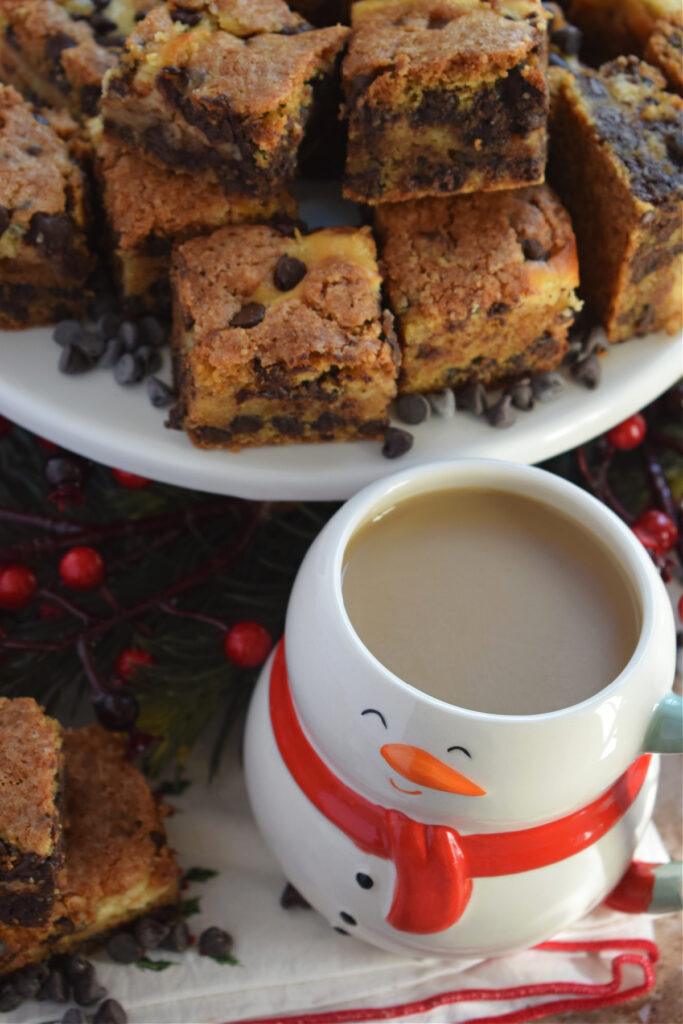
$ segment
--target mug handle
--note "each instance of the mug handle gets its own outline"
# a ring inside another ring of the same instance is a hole
[[[608,896],[604,902],[613,909],[634,913],[646,912],[656,914],[678,912],[683,906],[682,887],[683,879],[683,863],[671,862],[658,865],[634,860],[618,885]],[[643,747],[646,753],[683,753],[683,697],[670,692],[657,704],[647,730]]]

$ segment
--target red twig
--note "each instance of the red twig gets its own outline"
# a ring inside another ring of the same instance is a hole
[[[167,602],[161,602],[159,605],[160,610],[166,613],[180,618],[198,621],[212,626],[225,633],[228,628],[226,624],[218,620],[203,614],[186,611],[175,607]]]
[[[59,605],[71,614],[75,616],[84,622],[89,623],[92,621],[88,614],[65,597],[48,587],[42,587],[38,592],[39,595],[52,602]]]

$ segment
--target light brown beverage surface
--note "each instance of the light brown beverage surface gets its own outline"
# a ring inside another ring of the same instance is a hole
[[[641,619],[634,590],[614,557],[592,534],[543,503],[501,491],[472,489],[434,492],[407,500],[356,531],[344,554],[343,597],[352,625],[365,646],[387,667],[411,685],[444,701],[477,711],[502,714],[537,714],[571,706],[595,694],[614,680],[630,659],[637,642]]]

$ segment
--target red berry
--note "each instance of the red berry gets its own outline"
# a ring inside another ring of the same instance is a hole
[[[149,485],[150,479],[122,470],[112,468],[111,471],[113,477],[120,485],[128,489],[141,489]]]
[[[104,563],[99,553],[91,547],[81,546],[72,548],[61,559],[59,570],[61,578],[66,585],[75,590],[87,591],[99,586],[104,580]]]
[[[260,623],[253,621],[240,621],[229,628],[226,634],[224,645],[225,653],[232,662],[241,667],[248,668],[256,667],[262,664],[269,654],[273,644],[270,634]]]
[[[37,587],[37,581],[35,575],[28,567],[21,565],[10,565],[0,570],[0,609],[9,610],[18,610],[24,608],[30,601]]]
[[[8,435],[11,431],[14,425],[12,421],[9,420],[4,417],[0,416],[0,439],[1,439]]]
[[[678,613],[679,619],[683,624],[683,593],[678,602]]]
[[[637,518],[632,527],[633,531],[644,546],[650,551],[660,555],[665,554],[673,548],[678,538],[678,529],[673,520],[665,512],[655,509],[648,509]]]
[[[153,655],[144,649],[134,648],[126,648],[119,653],[115,663],[115,671],[120,678],[126,680],[131,680],[140,666],[150,666],[156,663]]]
[[[647,424],[643,414],[637,413],[617,425],[608,432],[607,436],[615,448],[622,450],[629,450],[634,448],[641,444],[645,437],[647,429]]]

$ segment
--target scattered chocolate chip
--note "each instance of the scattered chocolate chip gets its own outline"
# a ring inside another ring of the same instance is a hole
[[[115,999],[107,999],[98,1008],[93,1018],[93,1024],[127,1024],[128,1018],[126,1013],[122,1006]]]
[[[295,887],[288,882],[280,897],[280,905],[285,909],[290,909],[296,907],[310,909],[310,905],[307,900],[303,897]]]
[[[564,383],[562,379],[558,374],[550,372],[542,372],[533,376],[531,380],[534,398],[543,402],[552,401],[564,388]]]
[[[48,257],[63,257],[70,247],[73,237],[73,225],[68,215],[63,213],[52,214],[36,213],[31,218],[29,230],[25,237],[26,241],[43,251]]]
[[[114,378],[119,385],[126,386],[131,385],[141,380],[144,374],[142,365],[135,355],[128,353],[124,353],[118,360],[114,367]]]
[[[291,257],[285,254],[278,259],[273,276],[275,287],[279,290],[284,292],[292,290],[303,278],[307,271],[306,264],[302,261],[295,257]]]
[[[0,1012],[9,1012],[19,1007],[23,1000],[21,995],[19,994],[11,983],[6,983],[0,986]]]
[[[261,323],[265,315],[265,306],[260,303],[250,302],[241,308],[232,318],[230,322],[231,327],[251,328]]]
[[[4,205],[0,204],[0,236],[2,236],[9,225],[11,216],[8,210]]]
[[[167,330],[161,321],[156,317],[150,315],[142,318],[139,323],[139,331],[145,344],[158,348],[164,346],[167,340]]]
[[[531,238],[525,238],[521,240],[521,246],[525,259],[535,261],[547,261],[549,254],[538,240]]]
[[[135,936],[126,932],[121,932],[112,936],[106,944],[106,949],[111,959],[117,962],[125,964],[133,963],[140,959],[144,953],[144,948]]]
[[[123,321],[118,328],[118,336],[122,343],[126,352],[131,353],[135,350],[138,344],[138,327],[133,321]]]
[[[56,970],[51,970],[42,985],[36,997],[39,1000],[48,1000],[56,1002],[65,1002],[69,999],[68,988],[68,984],[60,971]]]
[[[426,420],[429,416],[431,411],[429,403],[423,394],[406,394],[399,397],[396,402],[396,410],[398,418],[403,422],[412,425],[416,425]]]
[[[575,25],[566,25],[553,31],[550,36],[550,43],[560,48],[565,55],[575,57],[579,55],[582,41],[582,33]]]
[[[500,399],[489,407],[486,413],[487,419],[490,425],[498,429],[504,429],[510,427],[515,423],[516,417],[512,407],[512,400],[510,395],[504,394]]]
[[[156,949],[168,935],[170,930],[170,924],[148,917],[144,917],[135,922],[134,930],[135,937],[140,944],[145,949]]]
[[[111,368],[116,365],[123,354],[123,344],[118,337],[114,337],[106,341],[103,353],[97,362],[97,366],[101,368]]]
[[[91,367],[91,362],[82,350],[74,345],[69,344],[64,346],[60,355],[58,366],[59,371],[65,374],[74,375],[88,371]]]
[[[110,731],[121,732],[130,730],[134,725],[139,713],[139,707],[136,697],[130,691],[122,690],[117,690],[112,692],[103,692],[94,697],[92,703],[97,718],[100,724]]]
[[[60,1024],[86,1024],[86,1019],[82,1013],[81,1010],[76,1007],[70,1007],[64,1014],[61,1019]]]
[[[67,49],[77,46],[77,41],[71,36],[62,32],[57,32],[47,38],[44,48],[45,56],[52,64],[58,65],[62,52]]]
[[[137,349],[136,358],[141,362],[145,375],[155,373],[162,367],[162,358],[158,349],[148,345],[142,345]]]
[[[52,336],[54,342],[61,346],[72,344],[78,344],[82,337],[84,332],[82,325],[77,321],[70,319],[62,321],[55,326]]]
[[[79,954],[69,954],[59,958],[60,968],[63,974],[73,983],[76,979],[92,970],[92,966],[88,960],[83,956]]]
[[[107,340],[116,335],[121,322],[119,317],[114,313],[110,311],[106,311],[96,318],[95,323],[95,330],[101,337]]]
[[[75,1002],[80,1006],[88,1006],[98,1002],[106,996],[106,991],[99,983],[96,976],[95,970],[92,964],[88,963],[88,969],[76,977],[73,981],[73,992]]]
[[[190,938],[188,926],[183,920],[172,924],[167,936],[160,944],[161,949],[182,953],[188,949],[190,944]]]
[[[463,390],[459,395],[457,401],[458,407],[479,416],[485,413],[487,408],[486,395],[485,391],[481,383],[472,380]]]
[[[349,932],[342,928],[338,926],[334,926],[334,930],[340,934],[345,936],[349,936]]]
[[[434,414],[443,418],[451,418],[455,415],[456,409],[456,402],[454,393],[449,387],[442,390],[430,393],[426,396],[431,409]]]
[[[91,362],[95,362],[101,358],[105,351],[106,345],[105,340],[96,334],[88,331],[83,331],[79,340],[73,342],[87,357]]]
[[[510,396],[513,406],[522,411],[529,411],[534,407],[535,401],[533,388],[530,379],[527,378],[512,385],[507,392]]]
[[[36,997],[50,971],[45,964],[27,966],[16,973],[11,981],[16,990],[23,999],[30,999]]]
[[[354,926],[357,924],[356,919],[354,918],[348,913],[344,911],[341,911],[340,914],[341,919],[347,924]]]
[[[598,386],[601,380],[602,371],[601,362],[597,355],[591,354],[585,358],[578,360],[571,368],[571,374],[575,381],[588,389],[593,390]]]
[[[414,440],[413,435],[409,432],[402,429],[389,426],[385,429],[382,451],[382,455],[386,458],[396,458],[406,453],[412,448]]]
[[[305,235],[309,233],[308,225],[303,220],[283,215],[275,215],[269,222],[273,229],[285,237],[294,237],[297,230],[300,234]]]
[[[175,396],[173,390],[166,384],[158,378],[153,376],[148,379],[147,384],[148,397],[152,405],[157,408],[163,408],[172,405],[175,400]]]
[[[373,880],[370,876],[365,873],[360,872],[355,875],[357,883],[360,887],[366,890],[372,888],[374,884]]]
[[[203,931],[199,937],[198,944],[198,948],[201,955],[208,956],[215,959],[223,959],[229,955],[233,946],[233,939],[229,934],[219,927],[213,926]]]

